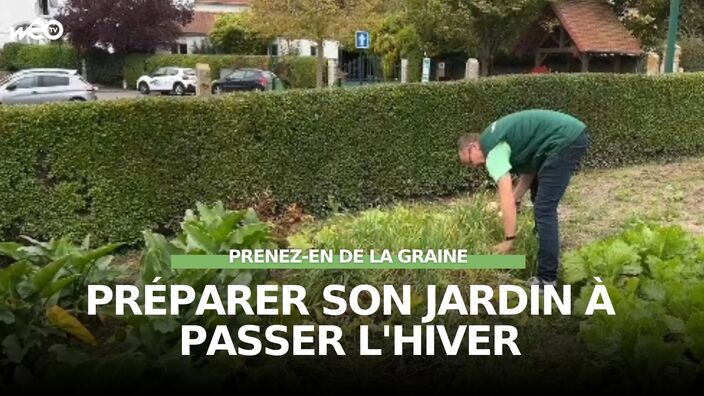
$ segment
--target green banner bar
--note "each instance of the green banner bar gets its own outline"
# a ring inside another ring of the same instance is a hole
[[[314,262],[304,259],[296,263],[243,263],[238,260],[231,263],[228,255],[173,255],[171,261],[171,268],[176,269],[281,269],[304,270],[315,269],[338,270],[383,269],[525,269],[525,255],[469,255],[467,262],[419,263],[404,263],[396,259],[392,262],[373,263],[370,256],[364,256],[362,262],[348,263],[340,263],[340,256],[334,256],[334,261],[322,263]]]

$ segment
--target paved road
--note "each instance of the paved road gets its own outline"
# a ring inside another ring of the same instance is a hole
[[[100,89],[97,94],[99,100],[109,100],[126,99],[142,97],[141,96],[138,91],[134,90],[129,90],[107,89]]]

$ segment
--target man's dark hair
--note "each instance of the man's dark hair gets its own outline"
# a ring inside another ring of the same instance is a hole
[[[468,147],[470,145],[474,143],[478,143],[480,139],[480,134],[476,133],[471,133],[463,135],[459,138],[458,143],[458,150],[461,151]]]

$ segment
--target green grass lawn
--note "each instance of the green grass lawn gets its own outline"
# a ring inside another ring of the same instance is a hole
[[[576,176],[566,195],[560,208],[563,244],[566,249],[574,249],[588,243],[619,232],[624,225],[635,220],[652,221],[667,224],[678,224],[694,234],[704,234],[704,201],[702,197],[704,190],[704,159],[699,158],[668,164],[651,164],[610,170],[586,171]]]

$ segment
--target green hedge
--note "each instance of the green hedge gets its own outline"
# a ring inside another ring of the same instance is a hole
[[[704,38],[698,37],[684,37],[680,42],[682,52],[681,55],[681,65],[687,72],[704,71]]]
[[[154,72],[158,68],[168,66],[195,67],[197,63],[206,63],[210,65],[212,78],[219,78],[221,69],[228,68],[242,68],[247,67],[273,70],[291,88],[314,88],[316,84],[315,71],[315,59],[307,57],[288,57],[274,58],[267,56],[245,55],[199,55],[167,54],[165,55],[130,55],[124,63],[124,78],[130,88],[135,87],[137,79],[142,75]]]
[[[192,202],[223,200],[231,204],[243,202],[269,190],[280,203],[302,202],[307,210],[322,214],[338,204],[347,209],[359,209],[405,198],[444,195],[473,189],[486,181],[484,173],[466,170],[457,163],[456,140],[461,133],[480,130],[498,117],[525,108],[545,108],[566,111],[583,119],[592,130],[593,146],[585,162],[590,167],[612,167],[649,161],[675,159],[704,153],[704,74],[687,74],[659,77],[587,74],[504,77],[484,79],[474,83],[450,83],[386,85],[352,89],[294,91],[185,100],[158,98],[144,100],[0,108],[0,237],[7,239],[22,234],[45,237],[69,234],[78,237],[88,233],[101,240],[137,241],[144,228],[173,227]]]
[[[91,82],[116,87],[122,87],[124,65],[126,56],[121,54],[112,54],[96,48],[89,51],[86,57],[87,79]]]
[[[80,62],[77,51],[71,46],[66,44],[36,45],[17,43],[9,43],[4,46],[0,55],[0,68],[10,71],[16,71],[21,69],[42,67],[51,68],[68,68],[79,69]]]
[[[277,76],[283,80],[289,88],[316,88],[316,77],[317,59],[314,57],[281,57],[274,59],[274,64],[271,68]],[[328,69],[326,65],[325,71]]]

